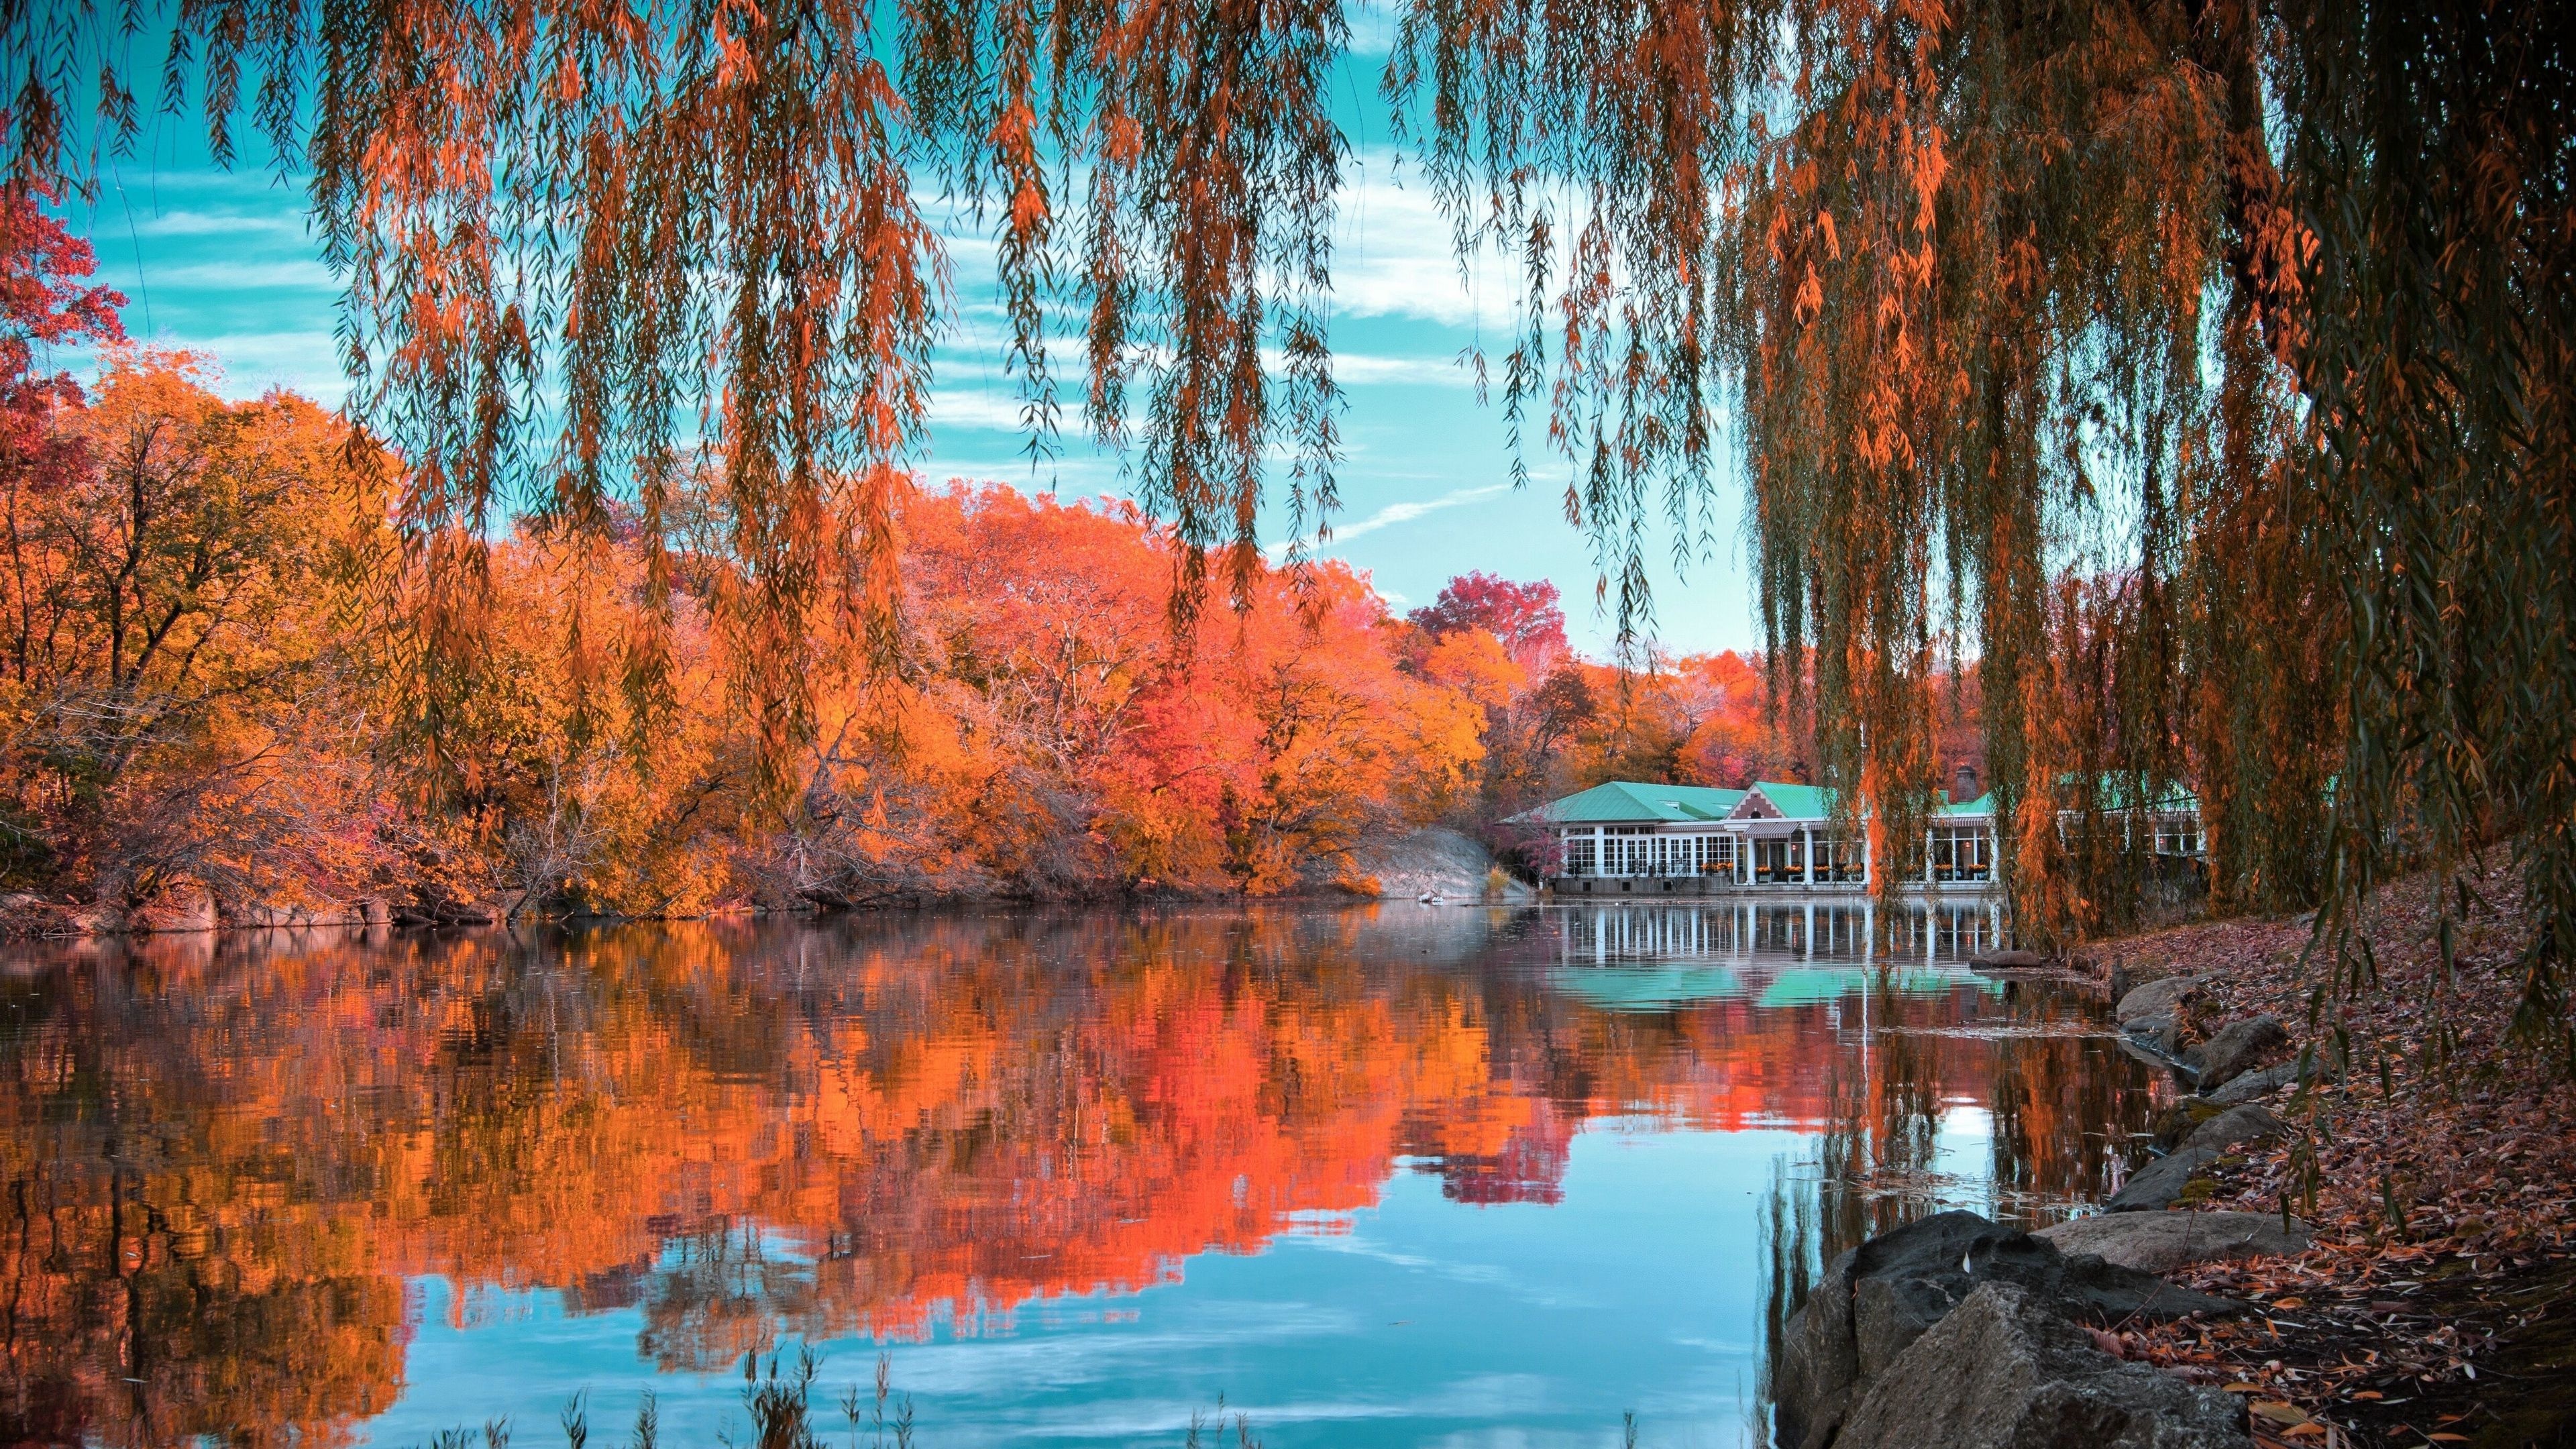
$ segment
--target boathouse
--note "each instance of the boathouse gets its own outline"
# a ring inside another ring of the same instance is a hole
[[[1547,832],[1549,848],[1543,874],[1560,893],[1609,895],[1868,891],[1876,866],[1864,832],[1847,832],[1836,825],[1834,793],[1823,787],[1765,780],[1739,790],[1613,780],[1514,817],[1514,822]],[[1989,891],[1996,883],[1994,796],[1978,788],[1975,770],[1963,767],[1927,822],[1921,879],[1907,884],[1935,893]],[[2113,807],[2122,819],[2151,816],[2155,854],[2197,858],[2204,850],[2196,799],[2176,791],[2143,812]],[[2061,811],[2060,830],[2066,831],[2070,812]]]
[[[1546,830],[1551,838],[1545,874],[1560,892],[1579,894],[1710,894],[1741,891],[1863,891],[1870,887],[1874,863],[1864,835],[1843,831],[1833,824],[1833,792],[1816,786],[1764,781],[1742,791],[1615,780],[1540,807],[1515,819]],[[1992,796],[1981,792],[1974,799],[1943,800],[1927,833],[1923,887],[1941,891],[1990,889],[1994,876]]]

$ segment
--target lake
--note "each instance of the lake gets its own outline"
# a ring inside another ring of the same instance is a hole
[[[2044,1222],[2117,1180],[2164,1088],[2071,996],[1962,969],[1994,929],[1982,902],[1881,920],[1853,901],[1498,908],[1409,905],[952,912],[443,935],[284,933],[15,948],[0,975],[0,1442],[426,1444],[441,1430],[505,1417],[520,1449],[564,1442],[556,1415],[585,1392],[595,1443],[620,1443],[648,1391],[667,1446],[745,1442],[744,1357],[814,1350],[822,1399],[885,1370],[922,1446],[1183,1444],[1193,1417],[1243,1416],[1263,1446],[1618,1445],[1628,1413],[1644,1446],[1758,1443],[1767,1339],[1824,1259],[1867,1234],[1943,1205]]]

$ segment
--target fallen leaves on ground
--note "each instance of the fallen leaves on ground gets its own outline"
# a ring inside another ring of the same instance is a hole
[[[2221,1023],[2270,1012],[2338,1078],[2268,1099],[2295,1130],[2287,1141],[2245,1146],[2216,1167],[2205,1207],[2294,1214],[2309,1225],[2317,1246],[2301,1257],[2209,1264],[2174,1275],[2189,1286],[2246,1301],[2254,1310],[2239,1320],[2125,1329],[2128,1353],[2214,1387],[2249,1395],[2257,1442],[2309,1445],[2521,1444],[2561,1430],[2576,1394],[2576,1198],[2576,1092],[2564,1046],[2507,1040],[2522,984],[2515,943],[2528,939],[2517,882],[2501,868],[2468,874],[2471,914],[2455,927],[2455,965],[2445,970],[2436,941],[2439,881],[2419,875],[2379,894],[2366,924],[2377,980],[2340,992],[2325,948],[2310,949],[2306,918],[2209,922],[2108,943],[2091,953],[2095,968],[2137,981],[2175,974],[2200,975],[2211,1006],[2198,1020]]]

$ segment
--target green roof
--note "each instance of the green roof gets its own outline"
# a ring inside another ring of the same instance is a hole
[[[1686,823],[1718,821],[1728,816],[1750,792],[1704,787],[1614,780],[1512,817],[1516,823],[1574,825],[1622,823]],[[1753,785],[1788,819],[1827,819],[1832,813],[1836,793],[1827,787],[1761,780]],[[1971,801],[1943,804],[1934,813],[1944,816],[1991,816],[1994,802],[1990,792]]]
[[[1834,792],[1823,787],[1781,782],[1757,781],[1754,786],[1777,808],[1783,817],[1791,819],[1823,819],[1831,814]]]
[[[1743,799],[1746,791],[1614,780],[1553,802],[1514,818],[1535,823],[1576,824],[1643,822],[1684,823],[1721,820]]]

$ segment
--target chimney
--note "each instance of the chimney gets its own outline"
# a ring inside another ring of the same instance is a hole
[[[1982,794],[1978,772],[1973,764],[1963,762],[1957,767],[1950,796],[1954,803],[1963,803],[1975,800]]]

